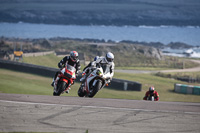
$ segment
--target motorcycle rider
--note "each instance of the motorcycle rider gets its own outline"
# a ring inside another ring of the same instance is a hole
[[[142,99],[144,100],[148,100],[148,97],[154,96],[154,101],[158,101],[159,99],[159,95],[157,91],[155,91],[155,89],[152,85],[150,88],[149,86],[149,91],[147,91],[144,98]]]
[[[80,72],[81,65],[80,67],[80,62],[78,58],[78,52],[76,51],[71,51],[69,56],[65,56],[58,64],[58,67],[61,69],[67,65],[67,64],[72,66],[75,67],[76,71],[76,75],[77,77],[79,70]],[[51,86],[54,86],[55,82],[56,84],[59,79],[58,77],[57,79],[57,77],[60,72],[59,70],[55,75],[52,83]],[[65,92],[67,93],[70,91]]]
[[[95,68],[95,62],[99,57],[100,56],[95,56],[94,60],[89,63],[83,70],[82,74],[82,78],[80,80],[82,83],[84,79],[88,76],[91,71],[92,73],[92,68]]]
[[[100,66],[105,69],[108,69],[111,75],[111,76],[108,80],[107,78],[107,83],[110,83],[114,74],[114,69],[115,65],[113,61],[114,61],[114,57],[113,53],[109,52],[108,52],[105,57],[98,57],[97,55],[92,63],[91,61],[89,65],[84,68],[82,76],[83,75],[84,75],[80,80],[83,84],[85,81],[85,80],[90,73],[90,71],[91,73],[93,69]]]
[[[95,62],[99,57],[100,56],[95,56],[94,60],[89,63],[83,70],[83,73],[90,73],[88,72],[90,67],[94,67],[95,63]]]

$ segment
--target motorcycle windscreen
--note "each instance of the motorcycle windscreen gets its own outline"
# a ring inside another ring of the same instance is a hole
[[[76,71],[75,67],[71,66],[72,65],[67,65],[66,68],[68,71],[72,72],[72,73]]]

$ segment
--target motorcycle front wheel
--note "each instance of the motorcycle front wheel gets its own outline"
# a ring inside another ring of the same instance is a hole
[[[56,93],[55,91],[53,94],[55,96],[60,96],[61,94],[65,89],[67,85],[66,82],[62,81],[58,82]]]
[[[96,84],[92,89],[88,95],[88,97],[92,98],[93,97],[94,97],[101,87],[102,85],[102,81],[100,80],[98,80]]]
[[[86,94],[86,92],[81,89],[83,89],[81,85],[78,91],[78,96],[80,97],[84,97]]]

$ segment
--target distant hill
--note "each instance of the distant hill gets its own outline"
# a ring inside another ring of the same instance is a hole
[[[163,25],[168,25],[185,26],[189,25],[194,26],[200,26],[200,0],[1,0],[0,5],[0,22],[16,22],[41,23],[51,24],[82,25],[119,25],[117,26],[126,25],[150,25],[154,26]]]
[[[89,40],[85,39],[81,40],[77,39],[57,38],[52,38],[48,40],[44,39],[27,39],[9,38],[5,38],[1,37],[0,40],[1,52],[5,52],[8,54],[12,54],[14,49],[13,49],[15,45],[17,50],[22,45],[24,53],[35,52],[48,51],[53,50],[68,53],[73,50],[75,50],[81,53],[85,53],[85,57],[87,61],[91,61],[96,56],[105,56],[107,52],[112,51],[116,57],[115,60],[117,66],[132,66],[141,63],[147,62],[151,60],[152,61],[156,61],[163,60],[164,58],[161,51],[157,48],[146,46],[139,44],[129,43],[120,43],[106,42],[102,42],[99,40]]]
[[[111,41],[105,42],[104,40],[92,39],[83,39],[61,38],[61,37],[46,39],[30,39],[10,38],[0,37],[0,58],[8,57],[11,53],[12,55],[15,47],[16,50],[21,50],[21,45],[24,53],[28,53],[48,51],[52,51],[53,50],[57,52],[65,53],[66,54],[73,50],[75,50],[82,54],[82,55],[86,61],[92,61],[95,56],[104,56],[109,51],[113,52],[115,56],[115,63],[117,67],[146,67],[177,68],[181,68],[183,60],[176,57],[167,57],[163,55],[160,49],[165,45],[161,43],[148,43],[150,44],[145,43],[126,41],[118,42],[118,43]],[[188,47],[188,45],[180,43],[176,43],[179,47],[183,48],[184,47]],[[185,63],[187,67],[191,67],[193,63]]]

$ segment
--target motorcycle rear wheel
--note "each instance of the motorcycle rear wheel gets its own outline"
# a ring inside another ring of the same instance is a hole
[[[66,82],[62,81],[58,82],[56,93],[55,91],[53,94],[55,96],[60,96],[61,94],[65,89],[67,85]]]
[[[101,87],[102,85],[102,81],[100,80],[98,80],[96,84],[88,95],[88,97],[92,98],[93,97],[94,97]]]

